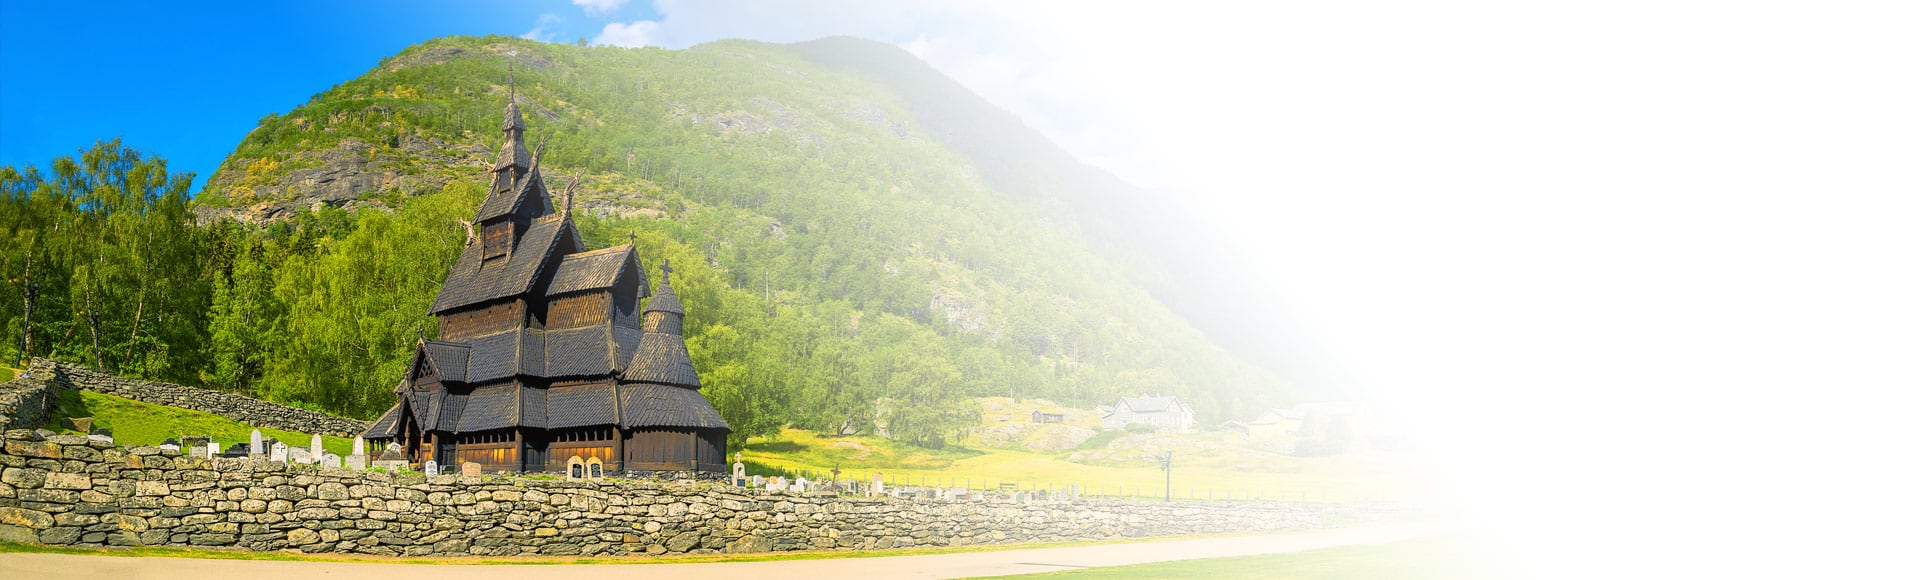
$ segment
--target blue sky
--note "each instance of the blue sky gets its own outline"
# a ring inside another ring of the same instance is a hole
[[[47,165],[55,156],[71,154],[99,140],[121,136],[126,144],[168,158],[170,171],[194,171],[196,190],[262,116],[288,111],[331,86],[356,77],[407,46],[442,35],[526,34],[548,13],[545,31],[549,39],[593,38],[602,26],[568,1],[387,1],[202,3],[192,2],[29,2],[0,1],[0,165]],[[615,3],[621,5],[600,17],[642,19],[650,16],[650,4]]]
[[[1299,333],[1326,353],[1290,353],[1276,340],[1276,354],[1307,367],[1337,368],[1378,397],[1428,418],[1415,426],[1495,521],[1518,531],[1510,548],[1560,577],[1621,577],[1645,572],[1583,551],[1627,538],[1705,563],[1693,576],[1767,576],[1784,569],[1754,553],[1803,558],[1813,576],[1865,576],[1831,568],[1861,561],[1846,542],[1896,556],[1882,521],[1805,521],[1833,514],[1862,518],[1887,512],[1878,487],[1911,499],[1909,450],[1873,447],[1913,440],[1920,305],[1914,248],[1920,248],[1920,106],[1912,3],[1772,3],[1660,0],[1583,3],[1358,0],[1349,2],[928,0],[558,0],[439,2],[0,2],[0,164],[42,163],[113,135],[205,177],[263,115],[284,112],[411,44],[447,34],[503,34],[675,49],[724,37],[788,42],[840,34],[900,45],[1091,163],[1205,212],[1235,241],[1217,259],[1247,266],[1249,282],[1287,310],[1287,319],[1254,325]],[[1809,496],[1823,502],[1820,510],[1754,510]]]

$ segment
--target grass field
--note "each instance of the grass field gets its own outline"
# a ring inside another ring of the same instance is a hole
[[[1167,475],[1151,464],[1092,465],[1067,460],[1071,452],[1041,452],[1004,448],[969,448],[923,449],[873,437],[823,437],[810,432],[788,429],[777,438],[754,438],[741,451],[746,462],[817,478],[839,468],[841,479],[867,480],[879,472],[890,484],[967,486],[977,489],[992,489],[1004,482],[1017,484],[1021,489],[1061,488],[1078,483],[1085,494],[1162,497]],[[1216,499],[1274,499],[1320,501],[1388,500],[1407,499],[1419,488],[1413,474],[1390,458],[1341,456],[1301,458],[1276,455],[1260,459],[1278,465],[1266,470],[1239,469],[1236,463],[1220,461],[1210,455],[1231,455],[1236,449],[1201,450],[1176,455],[1172,483],[1177,498]],[[1205,440],[1216,435],[1201,433],[1182,437]]]
[[[1153,462],[1137,459],[1143,453],[1176,450],[1172,482],[1175,499],[1325,501],[1412,500],[1420,483],[1397,457],[1375,454],[1326,457],[1292,457],[1240,444],[1231,433],[1205,431],[1181,434],[1099,433],[1078,447],[1054,451],[1035,451],[1016,441],[997,447],[980,446],[978,438],[942,449],[926,449],[871,436],[830,437],[788,428],[775,438],[753,438],[739,450],[755,475],[801,475],[822,480],[837,468],[842,480],[868,480],[877,472],[891,485],[934,485],[994,489],[1009,483],[1021,489],[1063,489],[1078,483],[1083,496],[1162,498],[1168,476]],[[95,392],[64,390],[56,417],[45,425],[55,431],[65,417],[94,417],[96,426],[111,430],[120,445],[153,445],[180,435],[210,435],[223,446],[246,441],[253,427],[217,415],[145,403]],[[1025,421],[1028,409],[992,404],[1005,409],[1006,422],[989,416],[987,427],[1013,425]],[[261,433],[292,445],[305,445],[311,435],[264,428]],[[351,449],[351,439],[323,435],[323,447],[343,456]],[[1070,416],[1068,426],[1081,427],[1091,420],[1091,411],[1080,411],[1080,416]],[[1103,453],[1100,460],[1085,460],[1089,450]]]
[[[1124,566],[1094,568],[995,578],[1031,578],[1053,580],[1090,580],[1200,578],[1211,580],[1374,580],[1396,579],[1459,580],[1509,577],[1499,571],[1488,556],[1465,535],[1451,534],[1375,545],[1350,546],[1276,555],[1189,560]]]
[[[94,427],[110,429],[117,444],[125,446],[144,445],[157,445],[169,438],[185,435],[208,435],[223,447],[248,441],[253,427],[218,415],[147,403],[95,392],[64,389],[54,418],[48,421],[45,428],[66,433],[79,433],[61,428],[63,419],[70,417],[94,417]],[[262,428],[263,436],[277,439],[290,446],[306,446],[312,435],[283,430]],[[327,451],[344,456],[351,451],[351,438],[322,436],[323,446]]]

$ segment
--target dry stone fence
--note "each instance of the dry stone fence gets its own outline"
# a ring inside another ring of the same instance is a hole
[[[197,457],[163,447],[118,447],[109,435],[61,435],[46,431],[9,429],[0,452],[0,541],[76,546],[199,546],[262,551],[342,552],[389,555],[612,555],[819,550],[876,550],[904,547],[1102,539],[1199,533],[1310,529],[1394,517],[1392,508],[1268,502],[1176,503],[1067,499],[1029,502],[1024,494],[951,497],[847,497],[828,492],[799,492],[736,487],[720,482],[617,479],[567,481],[541,475],[434,475],[346,469],[249,458]],[[0,386],[0,411],[44,414],[57,387],[120,388],[96,374],[36,360],[27,377]],[[38,422],[9,414],[6,424]],[[295,430],[313,431],[312,425],[279,423]]]
[[[1308,529],[1384,516],[1386,512],[1356,513],[1340,506],[1272,503],[1172,503],[1095,500],[1025,502],[1004,498],[965,500],[842,497],[829,493],[790,493],[732,487],[723,483],[631,480],[567,481],[521,476],[432,476],[349,470],[238,458],[195,458],[155,447],[117,448],[107,436],[52,435],[19,429],[6,431],[0,470],[0,541],[86,546],[115,545],[216,546],[247,549],[409,555],[602,555],[809,550],[870,550],[900,547],[1098,539],[1211,532]]]
[[[21,378],[29,382],[21,388],[41,388],[40,384],[105,393],[144,402],[210,413],[259,427],[350,437],[361,434],[368,426],[366,422],[278,404],[240,395],[167,383],[124,378],[97,372],[79,365],[36,357]],[[8,427],[27,427],[40,424],[35,422],[31,424],[9,424]]]
[[[0,428],[6,429],[35,427],[43,423],[58,396],[57,391],[45,381],[46,366],[41,364],[41,359],[35,359],[34,365],[11,380],[0,384],[0,420]],[[42,375],[36,375],[36,370]]]

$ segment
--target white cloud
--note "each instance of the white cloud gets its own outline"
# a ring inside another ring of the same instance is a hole
[[[642,20],[629,23],[612,22],[605,25],[600,33],[593,40],[593,44],[627,47],[637,47],[653,45],[657,46],[654,37],[660,26],[658,22]]]
[[[630,0],[572,0],[572,4],[580,7],[588,14],[594,16],[607,16],[617,11],[625,5]]]
[[[523,34],[520,38],[544,42],[552,42],[555,32],[552,28],[564,20],[556,14],[541,14],[535,27]]]

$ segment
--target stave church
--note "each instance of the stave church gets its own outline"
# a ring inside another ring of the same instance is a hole
[[[658,287],[654,289],[632,243],[594,250],[586,248],[572,220],[572,185],[564,190],[557,210],[540,172],[540,151],[528,154],[523,117],[510,96],[502,129],[506,137],[491,171],[491,189],[469,225],[468,241],[429,310],[438,320],[438,340],[420,340],[407,369],[394,391],[397,401],[363,436],[420,468],[429,460],[448,469],[470,462],[489,472],[567,472],[591,464],[591,473],[722,472],[729,426],[699,391],[700,381],[681,332],[685,312],[671,285],[671,264],[662,264]]]

